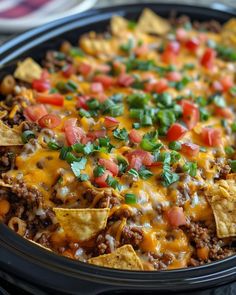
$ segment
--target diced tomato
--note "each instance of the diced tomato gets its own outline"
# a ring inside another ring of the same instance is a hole
[[[132,76],[128,74],[124,73],[120,74],[117,81],[118,85],[125,87],[128,87],[132,85],[135,80],[136,79]]]
[[[107,64],[99,64],[98,66],[97,64],[95,68],[97,72],[104,73],[109,73],[111,69],[111,66]]]
[[[173,227],[176,227],[187,224],[186,223],[186,218],[182,207],[174,206],[166,211],[166,216],[170,225]]]
[[[65,78],[69,78],[71,75],[75,73],[75,69],[73,65],[71,64],[67,64],[62,70],[62,74]]]
[[[92,97],[85,95],[79,95],[77,99],[76,107],[86,109],[84,110],[88,110],[88,106],[86,102]]]
[[[40,79],[37,79],[33,80],[32,84],[32,88],[39,92],[44,92],[50,89],[51,85],[49,80]]]
[[[75,118],[71,118],[66,121],[65,120],[64,127],[66,138],[66,139],[69,145],[72,145],[78,142],[82,142],[82,140],[86,137],[85,133],[83,129],[77,126],[76,125],[77,119]]]
[[[130,165],[129,166],[130,169],[133,168],[137,170],[139,170],[140,169],[142,165],[149,166],[153,163],[153,158],[152,154],[146,151],[140,150],[135,150],[135,151],[128,153],[126,156],[128,160]]]
[[[180,50],[180,43],[177,41],[170,41],[167,45],[165,49],[165,51],[166,51],[176,54],[176,55],[179,54]]]
[[[175,64],[176,62],[177,55],[175,53],[168,51],[165,50],[162,54],[161,57],[162,62],[168,64]]]
[[[140,133],[135,129],[131,129],[131,131],[129,133],[129,137],[132,143],[140,143],[142,139],[142,137]]]
[[[96,96],[97,100],[101,103],[107,100],[108,98],[108,96],[103,92],[99,92],[101,93],[97,93]]]
[[[113,128],[118,126],[120,122],[116,119],[112,117],[106,116],[104,122],[105,127],[108,128]]]
[[[95,140],[98,138],[105,137],[106,135],[106,130],[94,130],[96,131],[92,131],[88,132],[87,136],[88,140],[94,141]]]
[[[126,66],[122,63],[118,61],[114,61],[113,64],[113,68],[114,72],[118,75],[123,74],[126,72]]]
[[[63,106],[64,104],[64,96],[58,93],[48,94],[40,94],[38,93],[36,97],[36,100],[41,103],[54,105],[59,106]]]
[[[221,144],[221,140],[222,134],[220,129],[212,128],[205,127],[204,129],[203,127],[201,134],[201,138],[204,144],[211,147],[219,146]]]
[[[181,139],[185,134],[188,130],[187,128],[182,125],[178,123],[173,123],[175,124],[172,124],[167,133],[167,140],[170,141],[175,141]]]
[[[227,92],[234,84],[232,78],[228,76],[226,76],[220,79],[221,86],[222,84],[223,91]]]
[[[180,103],[182,107],[183,111],[183,120],[187,126],[190,130],[193,129],[198,122],[200,117],[199,110],[197,105],[187,100],[182,100]]]
[[[207,48],[203,54],[203,55],[200,62],[202,66],[203,66],[208,69],[212,69],[213,65],[214,67],[214,63],[216,56],[216,52],[215,50],[211,48]]]
[[[99,164],[103,166],[113,174],[113,176],[117,176],[119,172],[119,168],[118,165],[111,160],[107,159],[101,159],[103,158],[99,159]]]
[[[169,81],[177,82],[181,80],[182,78],[182,76],[180,72],[176,72],[175,71],[171,72],[168,72],[166,75],[166,77],[168,80]]]
[[[89,75],[92,71],[92,66],[86,63],[83,62],[78,65],[78,69],[79,73],[80,73],[84,76],[85,76]]]
[[[187,156],[192,157],[196,156],[199,152],[199,146],[195,144],[191,143],[183,143],[181,146],[181,152],[185,154]]]
[[[134,49],[134,53],[139,57],[144,55],[148,53],[149,49],[147,44],[142,44],[141,46],[137,47]]]
[[[177,41],[181,42],[185,42],[187,38],[187,33],[185,29],[183,28],[178,28],[176,31],[176,37]]]
[[[186,41],[185,46],[188,50],[192,52],[196,52],[196,51],[199,47],[200,43],[199,39],[195,37],[194,37],[190,38],[190,39]]]
[[[157,82],[148,82],[144,84],[144,87],[145,91],[150,92],[154,91],[154,90],[156,83]]]
[[[168,87],[168,83],[166,79],[165,78],[161,78],[160,80],[156,82],[154,88],[155,92],[159,93],[159,94],[164,92]]]
[[[55,128],[61,124],[61,118],[58,116],[54,114],[48,114],[40,118],[38,124],[39,122],[39,125],[43,128],[47,128],[51,129]]]
[[[110,171],[106,170],[103,175],[102,175],[98,177],[94,178],[94,182],[100,187],[108,187],[108,185],[106,181],[108,177],[108,176],[112,176],[112,173]]]
[[[94,82],[91,84],[91,88],[90,88],[93,93],[100,93],[104,91],[103,84],[99,82]]]
[[[233,117],[233,113],[230,108],[224,107],[225,108],[216,107],[215,112],[216,115],[227,119],[232,119]]]
[[[41,75],[40,79],[47,80],[49,80],[50,76],[48,71],[45,69],[44,69],[41,74]]]
[[[115,82],[113,77],[107,75],[101,74],[97,75],[93,78],[93,80],[94,82],[98,82],[102,84],[105,88],[108,88],[112,86],[113,84],[114,86],[114,82]]]
[[[28,121],[29,120],[35,122],[37,122],[39,119],[47,114],[48,114],[48,112],[46,108],[43,104],[34,104],[36,105],[29,106],[24,109],[24,115]]]

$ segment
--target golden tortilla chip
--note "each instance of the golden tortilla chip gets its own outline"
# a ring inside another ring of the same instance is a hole
[[[111,268],[121,269],[134,270],[143,270],[143,266],[139,258],[133,248],[130,244],[121,247],[117,249],[113,252],[109,254],[101,255],[100,256],[89,259],[88,262],[95,265],[100,266]]]
[[[226,46],[230,46],[235,48],[236,46],[236,18],[231,18],[229,21],[224,24],[221,34],[222,44]]]
[[[0,119],[4,118],[7,114],[7,111],[0,111]]]
[[[0,120],[0,146],[14,146],[23,145],[20,134],[16,129],[12,128],[11,128],[6,125]]]
[[[212,208],[215,219],[217,231],[217,236],[220,238],[231,237],[236,236],[236,184],[234,180],[221,180],[216,184],[215,184],[209,188],[207,192],[208,200]]]
[[[145,9],[144,9],[138,21],[138,23],[136,29],[144,33],[148,33],[162,35],[166,34],[170,29],[171,27],[168,21],[154,13],[153,11],[147,8]]]
[[[1,178],[0,180],[0,187],[4,187],[11,188],[12,186],[12,185],[5,183]]]
[[[73,209],[57,208],[53,208],[55,213],[58,221],[61,226],[65,232],[66,235],[73,240],[84,241],[88,240],[93,237],[99,232],[106,227],[107,221],[109,214],[110,208],[92,209]]]
[[[116,15],[112,17],[111,22],[111,30],[112,34],[116,36],[120,36],[123,35],[124,31],[126,31],[128,27],[128,21],[124,18],[120,16]]]
[[[26,58],[24,61],[20,62],[16,69],[14,73],[14,77],[20,80],[30,83],[35,79],[39,79],[40,78],[42,73],[42,69],[39,64],[35,62],[32,58]]]

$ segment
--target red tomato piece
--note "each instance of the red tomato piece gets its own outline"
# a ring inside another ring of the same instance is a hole
[[[225,107],[225,108],[216,107],[215,112],[215,114],[221,117],[228,119],[232,119],[233,117],[233,113],[230,108]]]
[[[183,28],[178,28],[176,31],[176,37],[177,41],[181,42],[185,42],[187,38],[187,33],[185,29]]]
[[[180,50],[180,43],[177,41],[170,41],[167,45],[165,49],[165,51],[166,51],[176,54],[176,55],[179,54]]]
[[[177,55],[174,53],[170,51],[165,50],[162,54],[161,57],[162,62],[168,64],[175,64],[176,62]]]
[[[183,111],[183,120],[187,126],[190,130],[193,129],[198,122],[200,117],[199,110],[197,105],[187,100],[182,100],[180,103],[182,107]]]
[[[119,172],[119,168],[118,165],[111,160],[107,159],[101,159],[103,158],[99,159],[99,163],[102,167],[103,166],[109,171],[114,175],[112,176],[117,176]]]
[[[142,139],[142,137],[140,133],[135,129],[131,129],[131,131],[129,133],[129,137],[131,142],[134,143],[140,143]]]
[[[61,124],[61,118],[58,116],[54,114],[48,114],[40,118],[38,124],[39,122],[39,125],[43,128],[47,128],[51,129],[55,128]]]
[[[93,82],[91,85],[91,91],[94,93],[99,93],[104,92],[103,84],[100,82]]]
[[[88,132],[87,136],[88,140],[94,141],[95,140],[98,138],[105,137],[106,135],[106,130],[94,130],[96,131],[92,131]]]
[[[141,150],[135,150],[135,151],[128,153],[126,156],[128,160],[130,165],[129,166],[130,169],[133,168],[137,170],[139,170],[140,169],[142,165],[149,166],[153,163],[153,157],[150,152],[145,151]]]
[[[187,156],[192,157],[196,156],[199,152],[199,146],[195,144],[191,143],[183,143],[181,146],[181,152],[185,154]]]
[[[117,82],[119,86],[128,87],[132,85],[135,80],[136,79],[132,76],[128,74],[124,73],[123,73],[119,75]]]
[[[214,67],[214,63],[216,56],[216,52],[215,50],[211,48],[207,48],[203,54],[203,55],[200,61],[201,65],[208,69],[212,69],[213,65]]]
[[[84,110],[88,110],[88,107],[86,102],[92,97],[85,95],[81,95],[79,96],[78,96],[77,100],[76,107],[86,109]]]
[[[46,108],[43,104],[34,104],[36,105],[29,106],[24,109],[24,116],[25,116],[27,120],[35,122],[39,120],[39,119],[47,114],[48,114],[48,112]]]
[[[119,75],[120,74],[124,74],[126,71],[126,66],[122,63],[118,61],[114,61],[113,64],[113,68],[115,73]]]
[[[170,141],[175,141],[181,139],[185,134],[188,130],[187,128],[182,125],[178,123],[173,123],[175,124],[172,124],[167,133],[167,140]]]
[[[108,128],[113,128],[118,126],[120,122],[116,119],[112,117],[106,116],[104,122],[105,127]]]
[[[75,69],[73,65],[71,64],[67,64],[62,70],[62,74],[65,78],[69,78],[71,75],[75,73]]]
[[[98,82],[102,84],[105,88],[108,88],[112,86],[113,84],[114,86],[114,78],[107,75],[101,74],[97,75],[93,78],[93,80],[94,82]]]
[[[85,76],[89,75],[92,71],[92,66],[86,63],[82,62],[82,63],[78,65],[78,69],[79,73],[80,73],[84,76]]]
[[[101,93],[97,93],[97,97],[96,97],[99,102],[101,103],[107,100],[108,98],[108,96],[103,92],[99,92]]]
[[[205,127],[204,129],[203,127],[201,134],[201,138],[204,144],[211,147],[219,146],[221,143],[221,141],[222,133],[220,129],[211,128]]]
[[[168,87],[168,82],[165,78],[161,78],[157,83],[156,81],[154,88],[155,92],[159,93],[159,94],[164,92],[169,86]]]
[[[166,76],[166,77],[168,80],[169,81],[177,82],[181,80],[182,78],[182,76],[180,72],[176,72],[172,71],[174,72],[168,72]]]
[[[37,94],[36,99],[39,102],[45,104],[49,104],[59,106],[63,106],[64,104],[64,96],[58,93],[54,93],[52,94]]]
[[[222,84],[223,91],[227,92],[234,84],[232,78],[228,76],[226,76],[220,79],[221,86]]]
[[[186,218],[182,207],[174,206],[166,211],[166,216],[170,225],[173,227],[176,227],[187,224],[186,223]]]
[[[86,136],[85,133],[83,129],[77,126],[76,125],[77,119],[75,118],[71,118],[66,121],[65,120],[64,127],[66,139],[69,145],[72,145],[78,142],[82,142],[83,139],[87,137]]]
[[[196,51],[198,48],[200,44],[200,42],[198,38],[194,37],[190,38],[190,39],[186,41],[185,46],[188,50],[192,52],[196,52]]]
[[[96,69],[96,71],[103,73],[109,73],[111,69],[111,66],[106,64],[101,64],[97,65],[95,69]]]
[[[110,171],[106,170],[105,170],[104,174],[98,177],[94,178],[94,182],[100,187],[108,187],[108,185],[106,181],[108,177],[108,176],[112,176],[112,173]]]
[[[50,89],[51,85],[49,80],[44,79],[40,78],[42,79],[37,79],[33,80],[32,84],[32,88],[39,92],[44,92]]]

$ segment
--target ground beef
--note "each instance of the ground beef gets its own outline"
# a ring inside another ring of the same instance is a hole
[[[197,255],[197,253],[193,253],[193,257],[190,261],[190,265],[193,266],[200,264],[204,264],[205,262],[209,262],[225,258],[226,257],[233,254],[233,250],[231,249],[229,245],[229,241],[225,242],[224,239],[219,239],[216,234],[216,229],[212,227],[212,229],[209,225],[208,228],[204,223],[196,222],[197,223],[192,222],[188,225],[186,225],[186,231],[189,236],[190,242],[194,247],[196,249],[206,247],[208,247],[209,251],[209,253],[207,261],[202,261]]]
[[[50,71],[57,72],[55,71],[60,71],[65,65],[73,63],[71,57],[61,52],[49,50],[46,54],[45,60],[43,62],[43,66],[49,70]]]
[[[122,245],[127,244],[131,244],[135,250],[139,248],[139,246],[143,240],[143,234],[142,229],[136,227],[126,226],[125,226],[122,232],[121,239],[121,243]]]
[[[94,250],[94,256],[96,256],[110,253],[114,251],[118,246],[119,243],[110,235],[108,233],[107,235],[105,231],[98,235],[98,236],[96,240],[96,246]]]
[[[150,252],[148,254],[148,260],[153,266],[156,270],[166,269],[173,261],[174,258],[172,254],[166,253],[161,254],[157,254]]]
[[[115,206],[119,206],[120,205],[120,201],[117,196],[113,195],[112,193],[104,192],[104,197],[102,197],[96,205],[97,208],[111,208]]]

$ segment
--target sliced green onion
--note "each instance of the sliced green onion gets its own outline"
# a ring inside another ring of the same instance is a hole
[[[226,146],[225,149],[226,154],[230,156],[234,154],[235,151],[233,147],[229,146]]]
[[[125,194],[125,203],[128,204],[136,204],[137,200],[137,198],[135,194],[134,194],[129,193]]]
[[[99,177],[103,175],[105,171],[105,168],[103,166],[99,165],[95,167],[93,171],[93,173],[95,177]]]
[[[93,99],[88,100],[86,103],[90,111],[91,110],[97,110],[99,107],[99,101],[97,99],[91,98]]]
[[[231,160],[230,162],[230,166],[233,172],[236,172],[236,160]]]
[[[188,173],[190,176],[195,177],[197,173],[197,163],[195,162],[186,162],[183,167],[183,171]]]
[[[143,126],[151,126],[153,124],[152,119],[151,117],[147,115],[143,115],[140,121],[140,124]]]
[[[66,146],[62,147],[60,153],[59,158],[63,160],[67,159],[66,158],[66,156],[69,151],[71,151],[71,148],[69,147],[64,147]]]
[[[24,131],[21,135],[22,142],[25,143],[29,142],[30,139],[35,138],[35,136],[34,132],[31,131],[31,130],[28,130]]]
[[[178,141],[173,141],[169,143],[169,148],[173,150],[178,151],[181,149],[181,143]]]
[[[128,174],[134,177],[135,178],[139,178],[139,174],[138,174],[137,170],[132,168],[132,170],[131,168],[128,172]]]
[[[51,141],[47,143],[48,148],[54,150],[59,150],[61,147],[59,144],[54,141]]]

